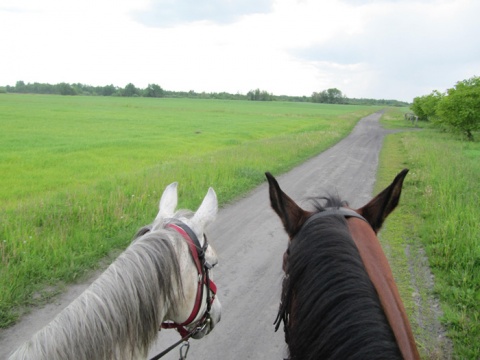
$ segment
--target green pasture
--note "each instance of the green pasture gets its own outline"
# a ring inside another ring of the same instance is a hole
[[[463,138],[434,129],[424,122],[420,122],[421,131],[416,131],[404,119],[400,109],[391,109],[383,116],[382,123],[389,128],[402,128],[406,130],[387,137],[382,151],[376,191],[383,189],[400,169],[407,167],[410,171],[406,178],[399,206],[387,221],[385,228],[380,234],[387,252],[409,314],[422,357],[426,359],[448,359],[448,342],[438,341],[429,326],[429,319],[435,316],[434,307],[424,299],[432,295],[439,299],[443,315],[441,320],[447,331],[447,336],[453,341],[454,359],[480,359],[480,194],[480,142],[463,141]],[[423,283],[417,272],[422,271],[419,262],[429,265],[434,276],[433,280]],[[412,282],[412,276],[417,278],[416,282]]]
[[[301,103],[105,97],[74,97],[0,94],[0,328],[12,324],[28,306],[43,302],[60,291],[64,285],[77,280],[96,267],[101,259],[127,246],[136,230],[151,221],[156,214],[159,198],[165,186],[174,181],[179,181],[179,207],[196,208],[210,185],[215,188],[221,204],[225,204],[262,182],[266,170],[278,173],[289,169],[330,146],[346,135],[360,118],[379,109],[374,107]]]

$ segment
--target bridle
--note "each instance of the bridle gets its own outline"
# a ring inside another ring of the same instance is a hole
[[[177,220],[166,225],[167,228],[171,228],[180,233],[187,243],[193,260],[196,266],[198,274],[198,281],[197,292],[194,306],[190,315],[184,323],[166,322],[162,322],[162,328],[167,329],[176,328],[182,336],[187,335],[188,331],[185,326],[191,325],[199,313],[203,296],[204,285],[208,288],[206,301],[207,309],[204,315],[197,323],[197,327],[205,324],[210,318],[210,314],[211,306],[215,298],[217,288],[214,282],[209,277],[209,270],[213,267],[205,260],[205,253],[208,247],[208,242],[206,237],[204,234],[204,245],[202,247],[195,233],[184,223]]]
[[[166,225],[165,228],[170,228],[179,233],[188,244],[190,254],[195,264],[198,275],[198,283],[196,296],[194,305],[189,317],[183,323],[178,323],[170,321],[162,322],[161,329],[176,329],[180,334],[182,339],[164,351],[149,360],[155,360],[159,359],[181,343],[187,340],[206,327],[211,321],[210,311],[216,295],[217,289],[216,285],[210,278],[209,271],[216,264],[211,264],[206,261],[205,256],[206,251],[209,245],[205,234],[203,247],[200,243],[195,233],[184,223],[178,220],[174,220]],[[202,302],[205,286],[207,291],[206,300],[206,311],[198,321],[194,322],[197,317],[202,306]],[[186,326],[194,325],[193,330],[188,330]]]

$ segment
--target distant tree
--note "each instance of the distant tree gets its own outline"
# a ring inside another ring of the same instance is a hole
[[[340,104],[344,102],[344,97],[342,93],[339,89],[335,88],[331,88],[327,90],[329,101],[330,99],[330,103],[335,104]]]
[[[76,95],[89,95],[93,94],[93,87],[91,86],[79,83],[75,83],[71,85]]]
[[[28,90],[28,92],[32,93],[45,94],[60,94],[59,90],[56,85],[53,85],[44,83],[40,83],[34,82],[36,83],[30,84],[30,83],[26,85]]]
[[[57,90],[57,93],[61,95],[76,95],[75,89],[69,84],[65,83],[60,83],[55,86]]]
[[[107,86],[100,87],[98,90],[99,95],[106,96],[112,96],[117,90],[117,88],[113,85],[105,85]]]
[[[260,96],[260,100],[263,101],[272,101],[273,99],[273,94],[268,92],[264,90],[264,91],[261,92]]]
[[[315,92],[312,95],[312,102],[321,103],[339,104],[346,103],[346,98],[339,89],[335,88],[330,88],[319,93]]]
[[[442,123],[453,129],[464,133],[469,140],[473,140],[473,132],[480,129],[480,77],[474,77],[459,82],[452,88],[447,90],[446,94],[439,102],[437,108],[438,116],[442,119]]]
[[[247,94],[248,99],[254,101],[260,101],[261,92],[259,88],[258,88],[254,90],[250,90]]]
[[[164,97],[164,91],[159,85],[155,84],[149,84],[147,87],[143,92],[145,97]]]
[[[313,92],[311,98],[312,98],[312,102],[317,103],[327,103],[328,99],[328,96],[326,91],[321,91],[323,92]]]
[[[25,85],[24,81],[17,81],[15,87],[15,92],[20,93],[26,93],[27,91],[26,85]]]
[[[274,99],[273,94],[269,93],[265,90],[261,90],[257,88],[256,90],[250,90],[247,94],[247,98],[248,100],[259,101],[271,101]]]
[[[128,84],[127,84],[123,90],[122,95],[122,96],[129,97],[138,96],[140,91],[138,91],[140,90],[133,85],[135,84],[130,83]]]

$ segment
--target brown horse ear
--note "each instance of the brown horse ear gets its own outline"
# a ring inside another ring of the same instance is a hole
[[[265,173],[269,184],[269,191],[271,206],[278,215],[283,223],[285,229],[291,240],[299,230],[310,214],[310,213],[301,208],[288,196],[283,192],[275,178],[268,172]]]
[[[391,184],[374,198],[367,204],[356,211],[365,218],[370,224],[375,232],[376,233],[379,231],[384,221],[387,217],[396,207],[398,205],[402,189],[403,181],[409,170],[408,169],[404,169],[397,175]]]

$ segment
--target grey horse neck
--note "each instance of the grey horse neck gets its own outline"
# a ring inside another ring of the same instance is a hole
[[[14,353],[10,359],[21,360],[31,359],[52,360],[75,359],[79,360],[100,359],[131,359],[146,358],[149,346],[156,338],[165,312],[170,304],[174,304],[178,296],[173,289],[180,289],[181,273],[173,243],[179,241],[175,232],[161,230],[145,234],[133,242],[90,287],[56,317],[51,323],[37,333]]]

